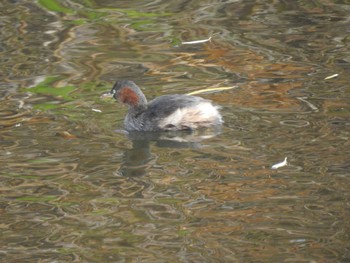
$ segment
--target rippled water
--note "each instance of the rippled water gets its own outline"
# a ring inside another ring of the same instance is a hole
[[[350,55],[349,51],[350,1],[160,1],[67,1],[41,0],[37,1],[7,1],[1,2],[0,81],[0,164],[1,216],[0,262],[350,262],[350,208],[349,85]],[[163,94],[184,93],[210,87],[237,86],[231,90],[202,95],[222,106],[225,122],[222,132],[207,134],[134,134],[127,136],[121,132],[125,108],[113,102],[100,99],[100,94],[108,90],[116,79],[131,78],[140,85],[148,98]],[[182,46],[183,41],[203,40],[210,37],[210,42]],[[289,164],[274,171],[271,166],[286,158]]]

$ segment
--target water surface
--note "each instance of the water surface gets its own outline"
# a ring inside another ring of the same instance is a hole
[[[41,0],[35,3],[31,1],[5,1],[0,4],[2,15],[0,89],[0,161],[1,217],[0,260],[5,262],[350,262],[350,234],[349,121],[349,76],[350,64],[349,45],[349,1],[58,1]],[[120,132],[126,109],[114,102],[100,99],[100,94],[109,90],[116,79],[133,79],[150,99],[163,94],[184,93],[211,87],[236,86],[234,89],[202,95],[222,106],[225,123],[220,133],[207,134],[172,134],[128,136]],[[286,158],[289,164],[274,171],[271,166]],[[209,39],[212,41],[182,46],[181,42]]]

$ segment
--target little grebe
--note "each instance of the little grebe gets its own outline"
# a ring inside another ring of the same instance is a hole
[[[206,128],[219,125],[223,122],[217,106],[212,105],[210,101],[196,96],[173,94],[175,95],[166,95],[158,97],[148,103],[146,98],[138,86],[133,81],[125,80],[120,80],[115,83],[110,93],[115,99],[124,104],[128,105],[128,112],[124,121],[124,126],[127,131],[165,131],[188,130],[192,130],[200,128]]]

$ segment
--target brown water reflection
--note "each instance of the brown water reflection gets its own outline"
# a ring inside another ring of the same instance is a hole
[[[0,4],[2,15],[0,90],[0,168],[1,213],[0,262],[311,262],[346,262],[350,260],[349,137],[349,4],[345,1],[209,1],[38,1],[6,1]],[[118,132],[126,109],[113,102],[99,100],[99,96],[118,78],[131,78],[139,84],[149,98],[162,94],[185,93],[202,88],[238,85],[233,90],[202,95],[221,105],[225,121],[222,131],[201,137],[197,134],[128,135]],[[194,45],[180,45],[181,41],[205,39],[210,36],[212,41]],[[272,171],[271,166],[288,156],[289,165]],[[328,80],[324,78],[336,73],[340,76]]]

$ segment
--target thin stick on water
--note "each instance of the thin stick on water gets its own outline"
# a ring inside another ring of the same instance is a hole
[[[236,88],[239,86],[232,86],[228,87],[224,87],[212,88],[203,89],[195,91],[188,93],[186,94],[189,95],[193,95],[209,92],[213,92],[227,90],[234,89],[232,88]]]
[[[303,102],[307,104],[313,111],[318,112],[319,110],[317,107],[310,102],[305,99],[308,97],[298,97],[296,98]]]

